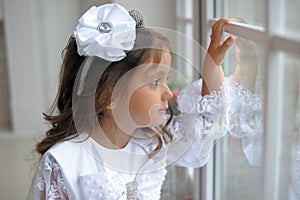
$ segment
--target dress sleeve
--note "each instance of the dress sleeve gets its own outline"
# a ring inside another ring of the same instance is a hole
[[[47,155],[44,155],[38,167],[34,178],[30,187],[27,199],[30,200],[34,199],[35,200],[68,200],[68,197],[63,177],[61,170],[55,159],[50,155],[45,154]]]
[[[202,84],[202,79],[198,80],[182,90],[177,100],[178,109],[181,113],[173,118],[168,127],[173,136],[173,139],[169,146],[167,156],[168,160],[168,164],[173,164],[186,167],[200,167],[206,164],[213,148],[219,139],[229,132],[231,136],[242,140],[243,149],[244,153],[250,164],[256,165],[260,163],[261,157],[261,151],[262,119],[262,100],[261,96],[253,92],[244,90],[241,85],[237,85],[232,76],[225,78],[224,83],[219,92],[213,92],[205,96],[201,96]]]
[[[200,79],[183,89],[177,99],[178,110],[179,110],[181,114],[174,116],[171,122],[168,126],[169,131],[173,134],[173,139],[169,146],[167,153],[167,158],[168,164],[172,164],[187,167],[200,167],[206,164],[209,158],[210,154],[218,138],[224,136],[225,132],[224,126],[226,113],[225,112],[225,108],[226,102],[223,88],[218,92],[213,92],[205,96],[201,96],[202,84],[202,80]]]

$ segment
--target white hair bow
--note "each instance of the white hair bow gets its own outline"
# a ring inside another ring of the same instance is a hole
[[[97,7],[93,6],[79,19],[79,23],[76,28],[74,34],[78,48],[79,55],[90,56],[96,56],[104,59],[108,61],[118,61],[124,58],[126,55],[124,51],[127,50],[132,50],[136,36],[136,24],[135,20],[131,17],[126,9],[118,4],[114,3],[115,4],[107,4]]]

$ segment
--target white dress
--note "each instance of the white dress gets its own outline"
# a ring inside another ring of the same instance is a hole
[[[104,199],[115,200],[138,199],[159,200],[162,185],[165,179],[167,165],[175,165],[189,167],[201,167],[208,161],[210,153],[217,139],[222,137],[227,132],[237,135],[236,129],[243,133],[238,136],[245,140],[252,145],[250,135],[254,135],[253,130],[241,127],[243,113],[239,113],[244,106],[260,105],[248,108],[247,116],[251,117],[248,112],[259,112],[261,103],[256,96],[245,91],[234,82],[232,76],[225,79],[224,86],[218,94],[214,92],[204,97],[201,96],[202,80],[192,83],[192,87],[183,89],[178,99],[178,109],[183,113],[175,117],[168,127],[174,137],[171,143],[163,145],[162,149],[153,157],[148,156],[155,148],[157,144],[151,135],[153,133],[148,129],[140,129],[124,148],[116,150],[107,149],[98,144],[90,137],[84,140],[88,134],[82,133],[77,138],[54,145],[43,155],[29,191],[27,199],[73,199]],[[234,101],[227,97],[244,95],[242,101],[233,103],[240,108],[229,109]],[[251,154],[246,157],[251,159],[253,146],[245,144],[244,148],[249,148],[246,152]],[[236,117],[240,118],[237,124],[233,125],[227,121],[236,122]],[[262,123],[256,121],[250,123]]]

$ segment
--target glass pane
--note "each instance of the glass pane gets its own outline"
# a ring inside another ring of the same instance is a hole
[[[235,109],[229,123],[234,128],[229,128],[228,134],[217,144],[216,151],[216,165],[215,172],[216,176],[215,184],[217,200],[227,199],[234,200],[260,200],[259,192],[261,187],[261,174],[262,152],[263,112],[262,108],[263,102],[263,77],[264,55],[262,47],[255,43],[236,37],[236,41],[233,47],[228,52],[224,65],[225,77],[232,76],[236,83],[242,86],[242,90],[235,87],[232,98],[238,99],[231,105],[231,110]],[[246,91],[248,95],[242,94],[243,98],[239,99],[239,95]]]
[[[245,20],[248,23],[256,25],[263,26],[265,25],[266,16],[265,15],[265,1],[261,0],[250,0],[252,1],[246,0],[216,0],[216,17],[219,18],[223,17],[234,18],[241,18]]]
[[[284,199],[293,200],[300,199],[300,59],[284,53],[284,83],[283,92],[283,113],[282,120],[283,118],[282,136],[281,140],[282,144],[280,161],[279,186],[280,191],[278,192],[279,198],[277,199]]]
[[[300,34],[299,36],[300,30],[300,22],[299,17],[300,1],[298,0],[285,0],[284,3],[284,26],[282,30],[284,34],[288,34],[290,36],[300,38]]]

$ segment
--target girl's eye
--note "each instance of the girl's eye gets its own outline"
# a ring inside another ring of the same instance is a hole
[[[159,79],[155,79],[157,80],[154,80],[150,83],[154,86],[158,86],[159,84]]]

